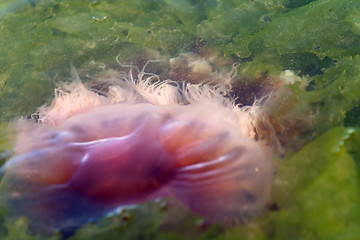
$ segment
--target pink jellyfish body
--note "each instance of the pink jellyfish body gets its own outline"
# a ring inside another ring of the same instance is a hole
[[[175,197],[188,206],[190,210],[212,221],[231,222],[241,221],[259,213],[267,201],[272,174],[268,150],[254,139],[255,123],[260,110],[256,106],[243,108],[233,105],[232,101],[225,97],[221,89],[204,85],[188,84],[180,85],[168,81],[152,84],[142,71],[137,80],[122,78],[108,84],[106,93],[98,94],[78,81],[65,86],[63,91],[58,90],[54,101],[51,106],[39,110],[40,123],[20,121],[16,124],[18,130],[14,156],[2,168],[4,175],[0,184],[1,204],[7,208],[12,216],[27,216],[31,221],[31,227],[36,230],[49,231],[74,227],[107,214],[116,208],[171,195]]]

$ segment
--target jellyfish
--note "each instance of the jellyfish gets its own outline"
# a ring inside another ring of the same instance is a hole
[[[55,97],[51,105],[39,108],[32,120],[18,120],[14,125],[17,131],[13,157],[4,164],[1,170],[3,175],[0,185],[0,204],[6,208],[13,217],[24,216],[30,219],[30,228],[36,231],[48,232],[76,227],[103,216],[117,208],[169,196],[175,197],[192,211],[210,221],[228,223],[240,222],[260,213],[268,200],[273,171],[271,160],[271,150],[257,138],[257,120],[263,118],[262,106],[238,106],[229,95],[229,88],[218,85],[190,83],[167,80],[161,82],[155,74],[146,73],[143,68],[136,76],[131,72],[116,72],[109,78],[86,85],[78,79],[64,85],[55,91]]]

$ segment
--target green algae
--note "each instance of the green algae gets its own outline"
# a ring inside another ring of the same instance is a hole
[[[70,69],[98,69],[97,63],[113,64],[117,55],[131,58],[147,49],[155,49],[161,53],[175,56],[180,53],[192,51],[198,42],[218,50],[224,57],[231,57],[241,63],[238,69],[239,75],[251,78],[278,74],[289,69],[300,75],[309,77],[309,84],[305,90],[296,86],[291,87],[295,97],[286,102],[293,110],[289,113],[294,115],[309,107],[314,115],[314,139],[298,152],[291,154],[280,160],[274,182],[272,200],[278,207],[276,211],[268,211],[248,225],[226,230],[215,228],[201,228],[193,218],[175,226],[163,229],[162,219],[179,213],[170,212],[166,213],[157,210],[156,205],[146,204],[130,211],[132,218],[125,226],[123,216],[107,218],[78,229],[70,239],[185,239],[191,236],[196,239],[290,239],[337,239],[359,239],[360,205],[359,161],[360,157],[360,116],[359,112],[360,72],[360,34],[359,21],[360,3],[356,1],[330,0],[226,0],[222,1],[166,0],[136,1],[90,0],[5,0],[0,3],[0,119],[0,153],[10,149],[6,121],[32,113],[50,98],[57,81],[71,79]],[[22,218],[14,222],[4,220],[6,212],[0,211],[0,239],[40,239],[39,235],[33,235],[27,228],[27,221]],[[282,117],[280,111],[273,111],[275,117]]]

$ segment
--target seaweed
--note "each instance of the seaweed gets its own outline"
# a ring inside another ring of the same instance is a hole
[[[295,97],[286,100],[287,115],[295,116],[305,111],[313,116],[313,131],[309,133],[311,141],[298,152],[289,152],[284,159],[278,159],[272,199],[276,207],[264,212],[262,216],[247,225],[227,229],[198,226],[199,219],[195,217],[164,230],[160,219],[166,218],[162,212],[152,211],[154,205],[146,204],[130,211],[132,218],[124,228],[123,215],[103,219],[75,231],[70,239],[110,239],[117,237],[124,239],[184,239],[190,235],[194,239],[287,239],[289,235],[294,239],[354,239],[359,237],[360,210],[359,155],[360,135],[359,125],[360,57],[360,35],[359,22],[360,2],[337,0],[307,0],[302,1],[280,0],[177,0],[154,0],[150,1],[132,0],[115,1],[111,0],[32,0],[4,0],[0,5],[0,119],[1,123],[0,154],[11,149],[11,138],[2,137],[10,134],[4,130],[10,120],[19,116],[26,116],[48,101],[57,81],[71,79],[70,68],[79,69],[82,77],[101,71],[102,67],[113,64],[116,56],[129,63],[142,57],[149,48],[172,58],[183,52],[196,51],[200,48],[216,49],[224,59],[231,58],[240,63],[238,69],[239,81],[277,75],[282,71],[289,70],[308,79],[309,85],[305,88],[295,85],[289,87]],[[27,220],[22,218],[14,222],[5,220],[6,210],[1,210],[0,215],[0,234],[3,239],[40,239],[27,229]],[[270,111],[275,119],[283,118],[283,110],[275,107]],[[1,161],[6,159],[7,155],[3,153]],[[174,213],[170,211],[167,216],[171,218]]]

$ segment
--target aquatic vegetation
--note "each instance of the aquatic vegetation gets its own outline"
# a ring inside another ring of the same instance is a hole
[[[259,79],[280,75],[285,70],[290,70],[310,81],[305,89],[296,84],[285,87],[286,91],[279,91],[273,104],[267,107],[274,122],[280,127],[287,124],[286,119],[305,114],[312,117],[313,129],[302,132],[300,138],[314,139],[304,147],[289,153],[278,162],[271,200],[274,204],[259,218],[249,225],[221,231],[213,229],[190,231],[197,239],[236,239],[240,237],[258,239],[282,239],[290,235],[297,239],[353,239],[358,236],[359,210],[358,174],[359,118],[358,110],[360,85],[359,80],[359,3],[355,1],[326,0],[306,1],[281,0],[277,1],[266,0],[252,1],[243,0],[207,1],[146,1],[90,1],[50,0],[18,1],[10,0],[1,2],[2,11],[0,17],[1,34],[0,63],[0,117],[3,122],[1,131],[6,128],[6,121],[33,113],[37,107],[46,104],[57,82],[70,79],[69,72],[70,64],[77,69],[82,79],[87,80],[112,64],[116,55],[125,56],[119,61],[142,65],[148,58],[157,59],[158,54],[172,58],[183,52],[195,52],[205,57],[210,56],[213,49],[226,59],[239,63],[237,81],[251,85]],[[126,229],[113,226],[121,222],[120,217],[112,221],[103,220],[108,224],[90,224],[78,230],[72,239],[83,239],[120,236],[133,240],[142,234],[135,230],[142,226],[144,234],[159,239],[182,239],[187,229],[196,224],[183,222],[178,229],[174,228],[163,229],[159,219],[164,214],[156,211],[147,214],[156,222],[147,225],[142,222],[145,210],[129,210],[135,220],[129,222]],[[27,232],[26,220],[19,219],[16,224],[4,223],[3,217],[0,233],[7,236],[3,239],[15,239],[17,233],[32,238]],[[10,150],[11,134],[7,133],[0,140],[0,150]],[[152,72],[162,75],[160,69],[148,69]],[[3,154],[1,161],[8,159],[9,155]]]

